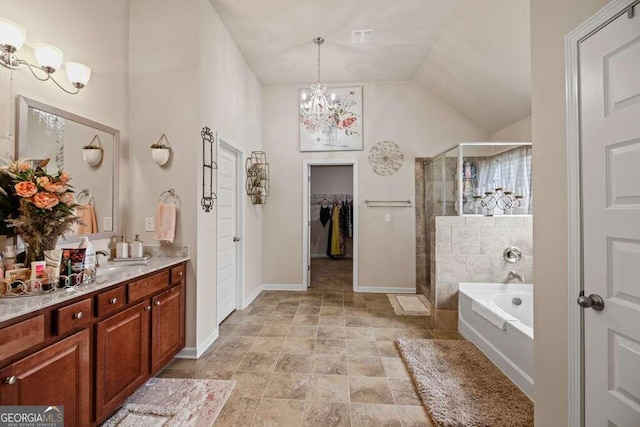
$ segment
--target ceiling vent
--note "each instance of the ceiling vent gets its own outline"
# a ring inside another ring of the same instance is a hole
[[[372,43],[374,39],[374,30],[370,29],[366,30],[356,30],[352,31],[351,39],[352,43]]]

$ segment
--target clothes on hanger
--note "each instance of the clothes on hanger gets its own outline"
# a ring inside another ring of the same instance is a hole
[[[328,204],[325,208],[325,206],[321,205],[320,210],[320,221],[323,227],[324,228],[331,218],[331,213],[332,209]]]

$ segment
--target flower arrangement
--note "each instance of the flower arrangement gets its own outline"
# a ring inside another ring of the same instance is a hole
[[[48,174],[45,169],[48,159],[35,166],[28,161],[22,160],[9,162],[7,166],[0,169],[0,206],[4,208],[3,214],[4,218],[2,226],[6,226],[14,232],[6,234],[20,234],[23,241],[28,244],[31,254],[37,256],[43,249],[54,249],[58,238],[71,229],[74,224],[78,223],[79,219],[75,214],[76,205],[74,201],[74,196],[69,183],[70,177],[67,171],[60,170],[54,175]]]

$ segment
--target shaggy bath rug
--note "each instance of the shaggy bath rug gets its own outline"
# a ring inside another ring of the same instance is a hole
[[[426,297],[422,295],[396,294],[386,294],[394,310],[397,315],[412,316],[430,316],[431,312],[430,308],[430,304]]]
[[[526,427],[533,426],[533,403],[505,375],[470,342],[451,340],[428,340],[399,338],[397,343],[404,361],[411,373],[420,395],[432,419],[437,426],[446,427]]]
[[[235,385],[235,381],[184,379],[153,378],[143,385],[128,399],[120,410],[103,424],[103,426],[114,427],[143,426],[147,427],[166,426],[211,426],[224,406]]]

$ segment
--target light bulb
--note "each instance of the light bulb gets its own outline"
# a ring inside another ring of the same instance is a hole
[[[22,26],[12,21],[0,17],[0,45],[2,48],[10,53],[20,49],[24,44],[26,36],[26,29]]]
[[[63,56],[63,52],[59,49],[53,46],[46,44],[34,44],[34,55],[39,65],[42,69],[48,73],[54,73],[62,64]]]
[[[83,88],[88,82],[90,78],[91,74],[91,69],[87,66],[83,64],[75,62],[66,62],[65,67],[66,73],[69,80],[73,86],[79,89]]]

